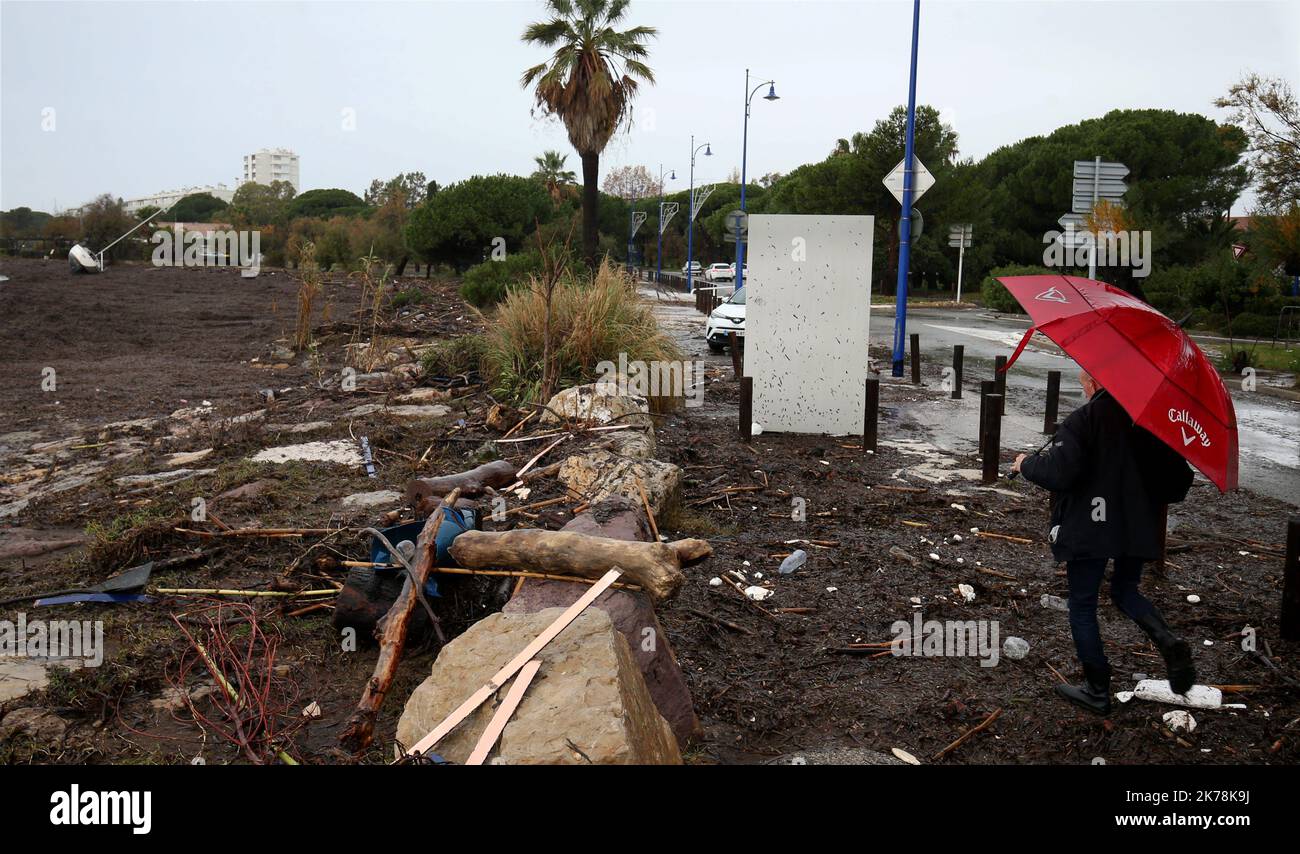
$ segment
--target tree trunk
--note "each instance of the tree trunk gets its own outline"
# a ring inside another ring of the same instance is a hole
[[[398,263],[394,275],[398,277],[402,276],[409,260],[409,256],[404,255]]]
[[[584,185],[582,202],[583,224],[582,230],[583,254],[590,271],[595,273],[597,262],[598,236],[597,226],[599,197],[598,191],[599,153],[592,152],[581,154]]]

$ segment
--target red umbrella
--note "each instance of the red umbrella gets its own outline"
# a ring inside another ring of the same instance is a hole
[[[1232,400],[1213,365],[1179,325],[1143,301],[1113,286],[1081,277],[1061,275],[1035,275],[998,278],[1031,316],[1034,325],[1028,330],[1006,366],[1010,368],[1036,330],[1049,337],[1105,388],[1135,421],[1179,453],[1223,491],[1238,487],[1238,447],[1237,424]]]

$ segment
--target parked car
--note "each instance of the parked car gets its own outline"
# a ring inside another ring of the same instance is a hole
[[[703,272],[703,267],[700,261],[694,261],[684,264],[681,270],[682,275],[700,276]]]
[[[742,347],[743,343],[746,307],[746,288],[742,287],[730,296],[709,315],[706,324],[706,341],[710,350],[715,353],[722,353],[728,344],[730,332],[735,332]]]
[[[734,279],[736,272],[736,266],[734,261],[729,266],[729,270],[731,274],[731,278]],[[748,279],[749,275],[748,265],[746,261],[743,268],[743,276]]]
[[[729,264],[723,263],[716,263],[709,265],[705,272],[705,279],[710,282],[721,281],[726,281],[734,279],[734,272]]]

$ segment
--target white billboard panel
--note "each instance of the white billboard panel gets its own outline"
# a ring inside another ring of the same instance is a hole
[[[753,420],[765,431],[842,435],[862,435],[865,383],[868,373],[868,349],[873,227],[873,216],[753,214],[749,218],[748,259],[744,372],[754,378]]]

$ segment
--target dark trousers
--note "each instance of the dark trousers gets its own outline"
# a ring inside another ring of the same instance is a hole
[[[1069,620],[1078,658],[1084,664],[1109,672],[1097,618],[1098,597],[1108,559],[1100,558],[1075,560],[1067,562]],[[1119,557],[1114,559],[1110,591],[1112,601],[1118,609],[1135,621],[1156,609],[1139,591],[1143,561],[1137,558]]]

